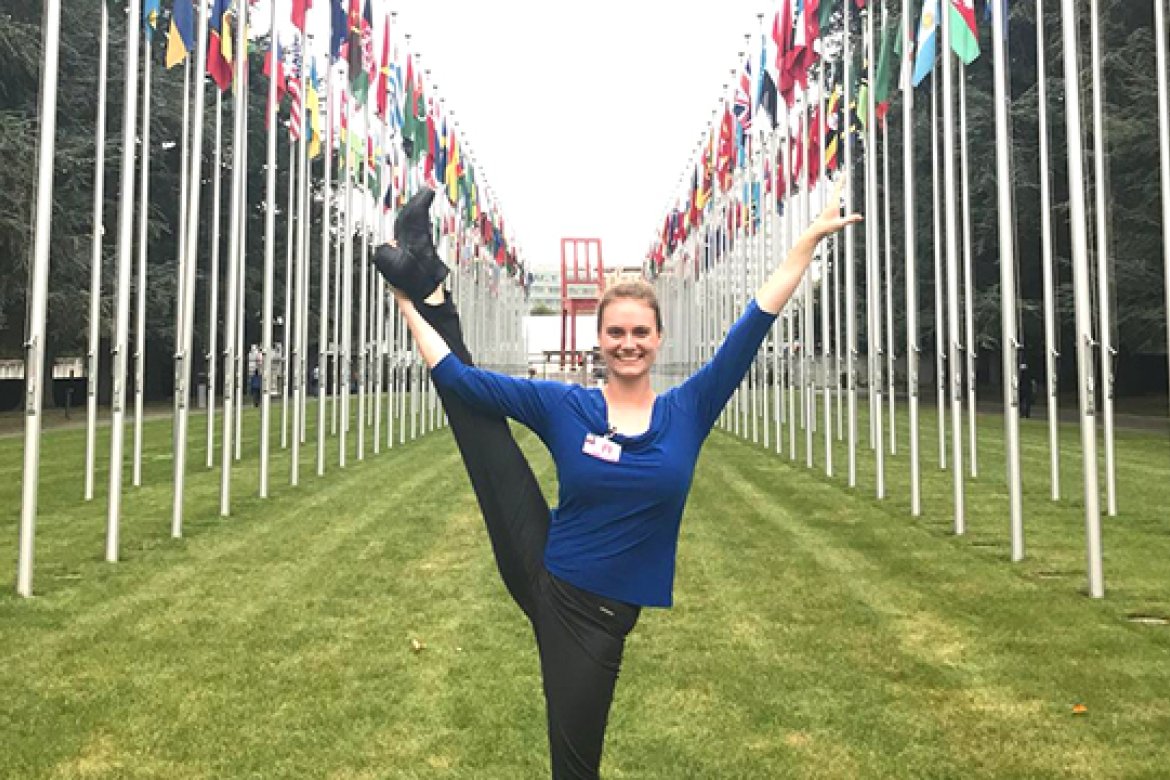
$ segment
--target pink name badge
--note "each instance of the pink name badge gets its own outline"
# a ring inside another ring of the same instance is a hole
[[[582,450],[583,453],[607,462],[617,463],[621,454],[621,446],[610,439],[587,433]]]

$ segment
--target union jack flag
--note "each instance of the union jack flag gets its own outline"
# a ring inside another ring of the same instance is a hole
[[[751,131],[752,113],[751,86],[752,84],[750,58],[745,62],[745,69],[741,72],[735,96],[733,112],[739,125],[745,134]]]

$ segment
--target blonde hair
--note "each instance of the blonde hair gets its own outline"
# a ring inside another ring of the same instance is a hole
[[[619,299],[628,299],[640,301],[653,310],[657,328],[660,334],[663,330],[663,322],[659,302],[653,286],[642,280],[621,282],[607,289],[600,300],[598,308],[597,325],[599,333],[601,331],[605,308],[612,302]]]

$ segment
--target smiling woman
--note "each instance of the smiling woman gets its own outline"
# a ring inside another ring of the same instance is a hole
[[[404,207],[395,226],[397,245],[378,247],[373,263],[396,290],[400,306],[441,397],[484,517],[503,581],[533,627],[541,661],[554,778],[598,778],[606,725],[626,640],[643,607],[670,607],[680,524],[699,453],[720,412],[745,373],[776,316],[804,274],[820,239],[861,218],[837,215],[837,198],[798,240],[788,258],[757,293],[710,362],[680,385],[656,396],[649,377],[664,334],[654,290],[644,283],[616,285],[599,302],[599,347],[609,375],[602,389],[507,376],[473,367],[452,302],[441,284],[447,273],[433,248],[425,217],[434,193],[424,189]],[[558,506],[551,511],[504,418],[511,417],[533,430],[548,448],[556,465],[559,484]]]

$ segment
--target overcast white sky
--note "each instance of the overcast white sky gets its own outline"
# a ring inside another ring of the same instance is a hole
[[[745,33],[752,33],[753,52],[759,48],[757,13],[765,13],[764,24],[770,26],[776,0],[596,0],[584,3],[526,0],[418,0],[407,3],[374,1],[376,36],[381,38],[381,12],[398,11],[396,39],[406,32],[449,111],[453,110],[462,135],[475,154],[477,172],[486,179],[530,267],[557,265],[561,236],[601,237],[606,265],[640,264],[708,122],[741,51],[746,51]],[[315,0],[314,12],[324,12],[325,1]]]

